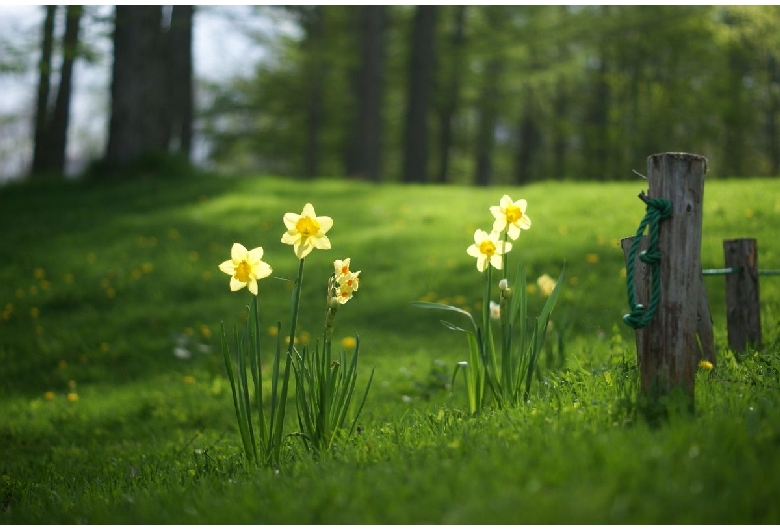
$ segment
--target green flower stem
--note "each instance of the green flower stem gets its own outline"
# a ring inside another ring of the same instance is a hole
[[[275,419],[273,447],[274,452],[273,457],[275,462],[280,462],[281,442],[282,434],[288,390],[290,369],[293,358],[294,340],[297,324],[300,300],[300,295],[305,258],[301,258],[299,264],[298,276],[293,290],[291,310],[291,326],[283,376],[281,393],[278,405],[279,409]]]

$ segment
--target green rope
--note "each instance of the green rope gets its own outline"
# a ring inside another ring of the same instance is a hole
[[[660,221],[671,216],[673,206],[669,200],[661,198],[649,199],[643,193],[638,196],[647,204],[646,213],[638,228],[629,252],[626,268],[628,298],[631,312],[623,316],[624,323],[635,329],[643,328],[651,321],[659,304],[660,294],[660,264],[661,254],[658,249],[659,227]],[[647,308],[637,302],[634,283],[634,265],[638,248],[645,229],[649,224],[649,239],[648,250],[640,252],[639,259],[650,266],[652,276],[650,301]]]

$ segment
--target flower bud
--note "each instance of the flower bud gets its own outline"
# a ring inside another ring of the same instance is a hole
[[[508,282],[506,278],[502,278],[504,279],[501,279],[498,286],[500,290],[504,291],[508,289],[509,289],[508,284]]]

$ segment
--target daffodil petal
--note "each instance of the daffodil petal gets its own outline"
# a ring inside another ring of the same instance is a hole
[[[231,291],[237,291],[243,288],[246,284],[245,282],[242,282],[235,278],[235,276],[231,276],[230,281],[230,287]]]
[[[333,224],[333,218],[326,216],[319,216],[321,217],[316,217],[316,221],[320,224],[320,234],[324,234],[332,228]]]
[[[247,285],[248,285],[248,289],[252,294],[256,296],[258,293],[258,284],[256,279],[250,279],[250,280]]]
[[[314,248],[326,250],[331,248],[331,244],[328,238],[324,235],[319,237],[311,236],[309,239],[311,243]]]
[[[288,230],[292,230],[295,229],[297,223],[301,216],[297,214],[293,213],[286,213],[283,218],[285,225]]]
[[[234,262],[231,258],[231,260],[227,260],[220,264],[219,265],[219,269],[223,272],[231,275],[235,274],[236,267]]]
[[[258,247],[253,249],[248,252],[248,259],[247,261],[253,265],[255,265],[261,262],[264,252],[263,247]]]
[[[238,243],[234,243],[231,249],[231,257],[235,262],[239,263],[245,259],[248,252],[246,248],[242,244]]]

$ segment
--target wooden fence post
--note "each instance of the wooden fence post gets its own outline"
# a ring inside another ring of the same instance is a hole
[[[666,415],[671,408],[694,411],[694,386],[697,366],[702,354],[697,339],[700,323],[706,318],[701,313],[703,286],[701,263],[701,241],[703,186],[707,165],[706,157],[683,153],[663,153],[650,156],[647,162],[649,186],[648,194],[651,199],[662,198],[671,201],[672,216],[660,222],[658,236],[658,249],[661,255],[660,268],[660,300],[654,317],[637,337],[638,348],[641,340],[643,351],[640,355],[640,405],[650,419],[655,420]]]
[[[744,353],[748,347],[759,348],[762,340],[761,331],[759,295],[759,280],[757,246],[757,239],[736,239],[732,240],[724,240],[723,244],[726,268],[737,268],[742,269],[737,273],[726,274],[727,331],[729,348],[736,353]]]

